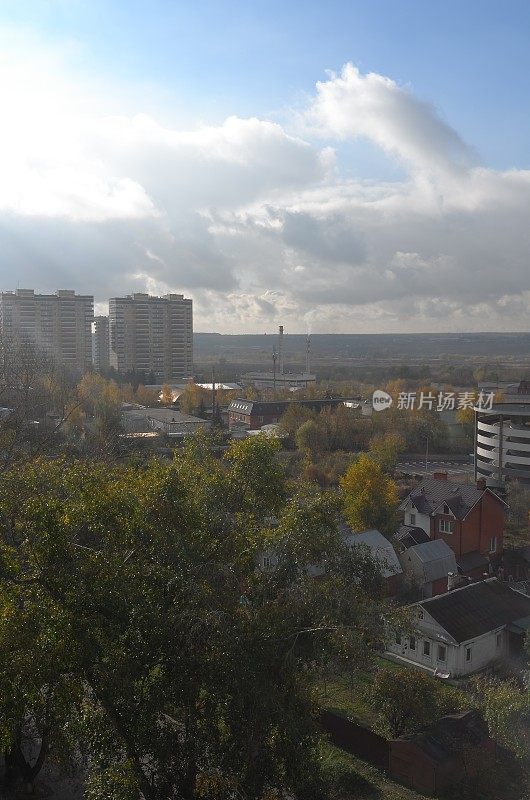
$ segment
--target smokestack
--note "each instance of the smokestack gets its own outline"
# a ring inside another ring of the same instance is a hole
[[[279,374],[283,376],[284,370],[284,365],[283,342],[283,325],[280,325],[279,328],[278,351],[279,369]]]
[[[306,341],[306,374],[310,374],[310,336],[308,333]]]

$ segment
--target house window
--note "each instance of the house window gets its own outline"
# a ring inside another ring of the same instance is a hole
[[[263,566],[265,569],[269,569],[273,567],[273,558],[270,556],[264,556],[263,559]]]
[[[424,613],[422,609],[418,609],[418,618],[419,620],[423,620],[424,618]]]
[[[414,526],[416,523],[416,517],[415,513],[410,513],[410,525]]]
[[[416,649],[416,639],[414,636],[410,636],[409,641],[409,648],[410,650],[415,651]]]
[[[430,658],[431,654],[431,642],[428,640],[424,640],[423,645],[423,655]]]
[[[489,548],[489,552],[491,553],[495,553],[497,549],[497,537],[493,537],[490,539]]]
[[[502,634],[500,631],[496,636],[496,648],[499,649],[501,648],[502,642]]]
[[[441,662],[445,662],[447,657],[447,655],[446,646],[438,644],[438,649],[437,660]]]
[[[469,645],[469,647],[466,647],[465,654],[465,659],[467,663],[471,662],[472,658],[472,649]]]
[[[395,641],[397,645],[401,645],[402,641],[401,633],[397,632],[395,635]]]
[[[439,521],[439,533],[452,534],[453,532],[453,522],[442,518]]]

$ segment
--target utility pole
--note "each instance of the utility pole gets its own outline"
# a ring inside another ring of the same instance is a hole
[[[428,454],[429,442],[429,438],[427,435],[426,440],[426,445],[425,464],[425,477],[427,476],[428,464]]]
[[[277,354],[275,349],[273,349],[272,357],[273,363],[273,387],[274,397],[276,397],[276,368]]]

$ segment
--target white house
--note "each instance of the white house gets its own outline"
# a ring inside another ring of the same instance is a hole
[[[405,635],[398,631],[387,646],[387,652],[397,660],[413,664],[430,672],[437,671],[452,677],[464,676],[481,670],[520,650],[527,630],[530,625],[530,598],[512,589],[506,584],[493,578],[452,590],[445,594],[418,602],[410,607],[415,615],[415,633]]]

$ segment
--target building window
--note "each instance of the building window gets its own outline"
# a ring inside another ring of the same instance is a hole
[[[424,613],[422,608],[418,609],[418,618],[419,620],[423,620],[424,618]]]
[[[269,569],[273,567],[273,558],[270,556],[264,556],[263,559],[263,566],[265,569]]]
[[[438,649],[437,660],[441,662],[445,662],[446,660],[447,655],[446,646],[438,644]]]
[[[502,642],[502,634],[500,631],[496,636],[496,648],[499,649],[501,648]]]
[[[439,521],[439,533],[452,534],[453,532],[453,522],[442,518]]]
[[[416,522],[416,516],[414,513],[410,513],[410,524],[411,526],[415,526]]]
[[[395,635],[395,641],[397,645],[401,645],[402,641],[401,633],[397,632]]]
[[[489,552],[491,553],[495,553],[497,549],[497,537],[493,537],[490,539],[489,548]]]
[[[409,641],[409,648],[410,650],[415,651],[416,649],[416,639],[414,636],[410,636]]]
[[[431,654],[431,644],[429,640],[424,640],[423,645],[423,655],[430,658]]]
[[[471,662],[472,658],[472,649],[469,645],[469,647],[466,647],[465,654],[465,659],[467,663]]]

